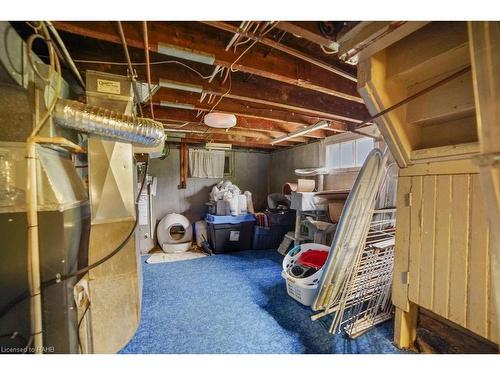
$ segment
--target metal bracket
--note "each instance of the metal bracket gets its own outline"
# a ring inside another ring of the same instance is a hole
[[[409,271],[405,271],[407,272],[401,272],[401,283],[405,285],[409,284]]]
[[[412,193],[410,192],[411,193],[406,193],[404,196],[404,203],[405,207],[411,207],[412,203]]]

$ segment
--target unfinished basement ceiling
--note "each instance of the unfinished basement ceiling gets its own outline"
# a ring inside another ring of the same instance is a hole
[[[338,34],[347,31],[356,22],[267,22],[263,21],[229,22],[178,22],[147,22],[151,83],[153,87],[159,85],[152,98],[152,108],[147,98],[142,103],[143,114],[162,122],[170,133],[177,130],[184,135],[183,141],[189,143],[204,143],[208,142],[229,143],[236,147],[275,149],[313,142],[335,134],[347,131],[370,116],[356,88],[356,66],[345,63],[330,51]],[[117,22],[53,22],[83,78],[87,69],[125,75],[129,73]],[[147,83],[147,71],[143,22],[121,22],[138,83]],[[208,128],[203,122],[203,116],[211,111],[234,114],[237,118],[237,125],[229,130]],[[276,143],[276,139],[316,124],[322,120],[328,121],[328,125]],[[14,24],[23,35],[23,28],[27,28],[26,36],[31,30],[22,22]]]

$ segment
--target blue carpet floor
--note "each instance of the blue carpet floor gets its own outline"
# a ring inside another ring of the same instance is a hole
[[[392,344],[392,322],[386,322],[355,340],[351,340],[341,335],[328,334],[328,321],[310,321],[311,310],[290,298],[287,294],[284,280],[280,277],[282,257],[274,250],[247,251],[178,262],[155,264],[143,264],[144,281],[142,315],[140,326],[132,340],[119,353],[395,353],[399,352]]]

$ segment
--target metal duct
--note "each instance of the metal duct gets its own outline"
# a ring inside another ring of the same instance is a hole
[[[151,119],[128,116],[105,108],[91,106],[75,101],[64,99],[60,99],[57,104],[53,116],[54,120],[58,125],[84,132],[96,134],[112,138],[131,143],[154,147],[164,142],[164,132],[162,124]]]

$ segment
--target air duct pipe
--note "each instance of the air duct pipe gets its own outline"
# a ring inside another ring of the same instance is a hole
[[[122,114],[100,107],[91,106],[75,101],[64,99],[60,99],[56,105],[53,117],[55,123],[61,126],[74,129],[83,132],[96,134],[124,141],[147,146],[154,147],[164,142],[164,132],[162,123],[146,118],[138,118]]]

